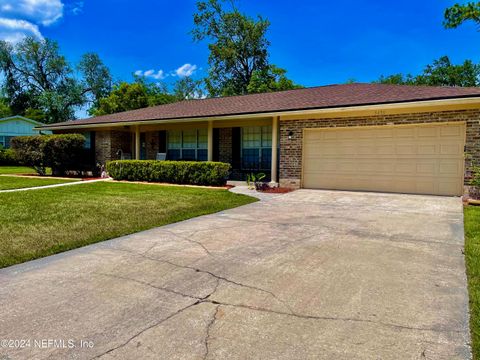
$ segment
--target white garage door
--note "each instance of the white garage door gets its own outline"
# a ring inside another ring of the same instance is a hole
[[[449,123],[447,124],[433,124],[343,128],[305,129],[303,149],[303,188],[310,188],[393,192],[444,195],[459,195],[463,194],[464,160],[464,148],[466,132],[465,123]]]

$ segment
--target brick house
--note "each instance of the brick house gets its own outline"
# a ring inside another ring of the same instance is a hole
[[[95,156],[95,161],[102,164],[119,158],[154,159],[161,153],[169,160],[223,161],[232,164],[232,178],[240,178],[251,172],[267,172],[272,181],[286,187],[399,192],[458,196],[463,194],[472,176],[472,164],[480,161],[480,88],[406,86],[379,84],[346,84],[300,89],[280,92],[185,101],[108,115],[43,126],[41,130],[51,130],[56,133],[77,132],[85,134]]]

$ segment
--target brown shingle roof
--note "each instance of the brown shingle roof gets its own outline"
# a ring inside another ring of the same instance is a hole
[[[182,101],[169,104],[78,120],[49,125],[56,127],[60,126],[98,124],[153,120],[183,119],[248,114],[253,114],[294,110],[321,109],[339,107],[419,101],[471,97],[480,96],[480,88],[442,87],[412,86],[381,84],[358,84],[331,85],[270,93]]]

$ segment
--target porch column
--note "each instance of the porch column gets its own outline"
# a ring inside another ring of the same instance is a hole
[[[208,121],[208,161],[213,161],[213,121],[209,120],[211,121]]]
[[[278,153],[278,145],[279,117],[273,117],[272,126],[272,145],[271,168],[271,184],[273,185],[277,185],[278,183],[277,173]]]
[[[135,158],[136,160],[140,160],[140,151],[141,147],[140,140],[140,130],[139,126],[136,126],[135,129]]]

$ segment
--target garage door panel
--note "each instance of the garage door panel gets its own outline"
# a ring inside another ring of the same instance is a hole
[[[459,155],[463,153],[463,146],[460,144],[441,144],[440,147],[440,154],[445,155],[455,155],[455,156]]]
[[[438,128],[434,127],[420,127],[417,129],[417,133],[418,137],[425,138],[437,138],[438,136]]]
[[[309,188],[401,192],[425,194],[460,195],[463,191],[463,151],[466,126],[462,123],[451,124],[417,125],[354,128],[318,129],[305,131],[303,178],[303,186]]]

